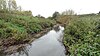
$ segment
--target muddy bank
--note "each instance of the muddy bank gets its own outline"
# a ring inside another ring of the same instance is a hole
[[[30,43],[31,43],[36,39],[37,39],[45,34],[52,29],[58,30],[60,29],[57,29],[60,24],[56,24],[58,25],[55,25],[52,27],[44,29],[40,32],[35,34],[33,34],[31,35],[30,33],[29,37],[23,40],[19,41],[15,39],[11,38],[5,39],[0,39],[0,54],[7,54],[7,55],[18,52],[20,48],[24,47],[28,45],[30,45]]]
[[[43,29],[41,32],[31,35],[29,35],[29,38],[25,39],[22,41],[17,41],[16,39],[12,38],[4,39],[0,39],[0,55],[5,54],[9,54],[7,55],[18,52],[19,49],[28,45],[30,45],[30,43],[34,41],[34,40],[39,38],[40,37],[45,34],[53,28],[54,27],[50,27],[50,28]]]

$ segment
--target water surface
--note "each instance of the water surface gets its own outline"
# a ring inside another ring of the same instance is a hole
[[[58,31],[52,30],[50,31],[46,34],[33,42],[32,43],[32,44],[23,48],[22,49],[22,50],[17,53],[10,55],[11,56],[65,56],[65,49],[62,43],[61,43],[63,36],[63,32],[64,28],[60,26],[59,25],[60,30]]]

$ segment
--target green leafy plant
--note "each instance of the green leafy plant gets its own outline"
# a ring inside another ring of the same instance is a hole
[[[68,46],[69,48],[69,50],[67,51],[69,51],[71,56],[99,56],[100,54],[100,47],[99,49],[100,45],[100,27],[99,29],[100,23],[100,17],[99,19],[100,16],[96,15],[98,16],[94,15],[90,16],[92,15],[87,16],[86,14],[86,16],[82,17],[84,16],[79,16],[76,18],[71,20],[69,24],[67,25],[65,29],[64,42],[65,46]]]

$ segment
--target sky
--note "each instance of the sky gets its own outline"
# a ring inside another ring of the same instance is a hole
[[[52,14],[56,11],[60,12],[61,13],[62,12],[70,9],[75,11],[75,13],[80,14],[96,13],[98,13],[100,10],[100,6],[99,8],[100,4],[100,0],[16,0],[17,4],[21,6],[23,10],[31,10],[34,17],[35,16],[39,14],[45,17],[52,16]]]

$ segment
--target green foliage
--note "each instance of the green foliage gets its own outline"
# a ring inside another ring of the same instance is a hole
[[[17,10],[17,4],[15,0],[0,0],[0,11],[1,9],[11,11],[13,10]]]
[[[91,15],[93,16],[89,15],[90,16],[85,15],[87,16],[79,16],[76,18],[71,20],[69,24],[67,25],[65,29],[64,42],[65,46],[68,46],[69,48],[69,50],[68,50],[71,54],[69,55],[74,56],[99,56],[100,54],[100,15]]]
[[[63,11],[62,14],[63,15],[75,15],[75,12],[72,10],[65,10],[67,11]]]
[[[57,16],[60,16],[60,13],[58,12],[54,12],[51,19],[55,20],[59,17]]]
[[[43,19],[31,16],[27,16],[15,14],[5,13],[0,13],[0,38],[6,39],[7,38],[15,38],[17,40],[22,40],[28,38],[29,35],[38,33],[39,32],[46,28],[51,27],[55,24],[55,21],[47,19]]]
[[[0,13],[10,14],[14,14],[27,16],[32,16],[32,12],[30,11],[22,11],[22,10],[21,6],[17,6],[16,0],[0,0]]]

